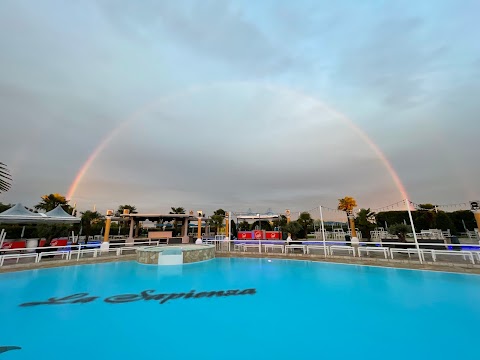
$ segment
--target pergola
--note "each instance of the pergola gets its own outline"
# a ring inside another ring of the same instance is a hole
[[[246,221],[250,220],[257,221],[258,221],[260,225],[260,221],[273,221],[279,219],[280,215],[268,213],[269,214],[255,214],[250,213],[246,214],[235,214],[237,221],[237,226],[239,220]]]
[[[265,221],[268,222],[280,219],[280,215],[269,212],[265,214],[256,213],[258,214],[250,213],[239,213],[235,214],[237,221],[237,230],[239,220],[248,222],[249,221],[258,222],[260,228],[261,230],[261,221]],[[281,239],[281,232],[275,231],[251,230],[253,231],[238,231],[238,238],[241,239]]]
[[[190,239],[188,235],[189,225],[190,221],[199,221],[206,220],[206,218],[202,216],[195,216],[192,214],[175,214],[153,213],[134,213],[136,214],[131,213],[127,214],[123,214],[122,217],[130,221],[130,226],[129,239],[131,243],[134,238],[138,237],[139,228],[138,224],[142,221],[150,221],[154,222],[167,221],[173,221],[175,220],[181,222],[181,233],[182,243],[188,243]],[[158,230],[149,232],[149,237],[158,233],[157,237],[161,238],[168,237],[168,233],[172,232],[163,232]]]

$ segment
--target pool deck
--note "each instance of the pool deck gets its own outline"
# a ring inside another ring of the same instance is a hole
[[[287,254],[266,253],[238,252],[222,252],[216,251],[216,257],[221,258],[260,258],[279,259],[302,260],[344,264],[374,266],[405,269],[422,270],[470,274],[480,274],[480,264],[457,263],[443,262],[427,262],[421,265],[416,261],[407,260],[375,258],[359,258],[344,256],[330,256],[326,258],[322,255]],[[83,258],[78,261],[74,260],[46,260],[39,263],[22,263],[0,266],[0,273],[50,268],[68,266],[126,261],[136,261],[136,254],[129,254],[120,256],[104,256],[93,258]]]

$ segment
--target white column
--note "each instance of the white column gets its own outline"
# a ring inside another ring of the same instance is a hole
[[[228,240],[232,239],[231,238],[231,212],[228,212],[228,223],[229,221],[228,228]]]
[[[133,217],[130,220],[130,225],[129,234],[128,243],[133,243],[134,241],[133,237],[134,227],[134,222],[135,224]]]
[[[324,254],[325,258],[327,256],[326,249],[325,236],[325,232],[323,216],[322,206],[319,206],[320,212],[321,227],[323,242],[324,250]]]
[[[405,202],[407,206],[407,210],[409,215],[410,222],[412,229],[416,248],[418,252],[420,263],[423,264],[423,255],[420,250],[416,234],[416,232],[414,224],[413,219],[410,208],[410,203],[408,199],[406,199]]]

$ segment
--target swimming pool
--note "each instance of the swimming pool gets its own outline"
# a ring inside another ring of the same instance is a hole
[[[475,358],[478,351],[476,347],[480,317],[480,276],[286,260],[218,258],[210,261],[183,266],[153,267],[127,262],[87,265],[0,274],[0,359],[237,359],[446,359]],[[63,300],[61,305],[48,303],[49,298],[61,298],[83,293]],[[1,353],[1,346],[17,346],[22,348]]]

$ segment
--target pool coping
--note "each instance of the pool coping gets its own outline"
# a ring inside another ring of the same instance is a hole
[[[480,265],[439,262],[428,262],[420,265],[417,261],[401,260],[397,260],[377,258],[359,258],[339,256],[330,256],[326,258],[322,255],[290,254],[260,253],[244,252],[246,253],[216,251],[214,255],[218,258],[259,258],[274,259],[297,260],[320,262],[349,265],[367,266],[376,267],[393,268],[411,270],[429,271],[480,275]],[[15,264],[0,267],[0,273],[9,273],[13,272],[43,269],[68,266],[77,266],[101,263],[132,261],[136,261],[136,254],[128,254],[120,257],[114,256],[104,256],[93,258],[83,258],[78,261],[56,260],[52,260],[39,263]]]
[[[480,275],[480,265],[442,262],[428,262],[421,264],[416,261],[390,259],[376,258],[364,258],[340,256],[335,256],[329,255],[327,258],[322,255],[291,254],[259,253],[246,252],[242,253],[220,252],[216,251],[216,258],[259,258],[274,259],[297,260],[319,262],[347,265],[351,265],[388,268],[409,270],[428,271],[452,273],[465,274]]]

